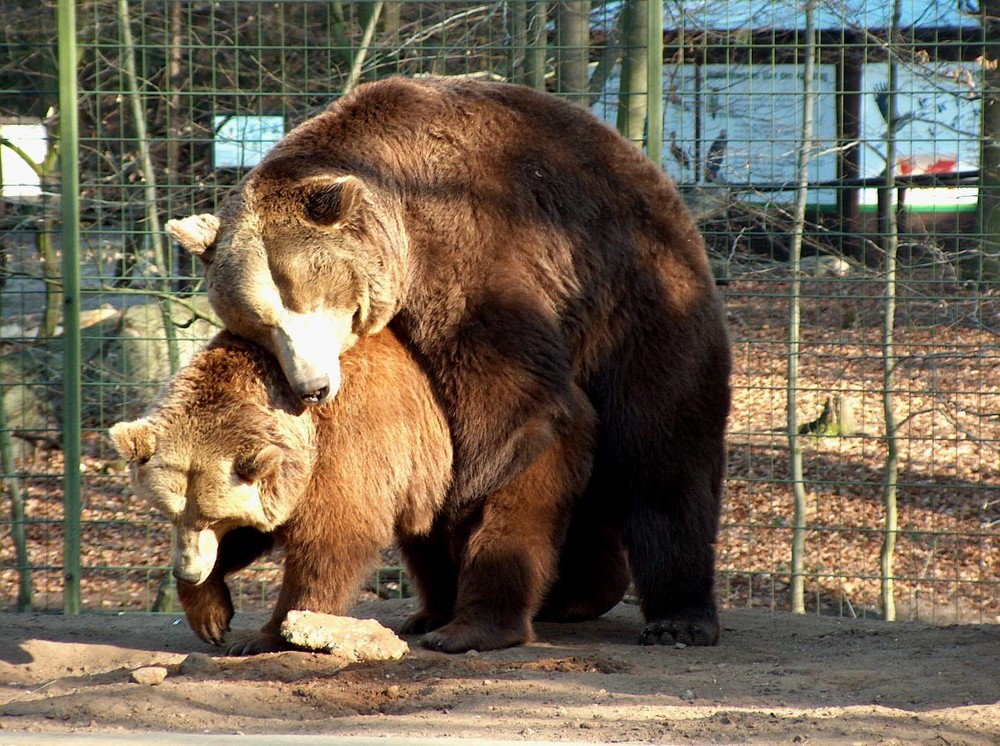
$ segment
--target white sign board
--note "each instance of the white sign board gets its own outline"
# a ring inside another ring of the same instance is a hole
[[[663,168],[680,184],[725,184],[740,188],[748,199],[756,201],[791,201],[791,191],[776,190],[777,185],[794,184],[802,125],[803,71],[801,65],[734,65],[715,64],[703,66],[687,65],[665,67],[664,76]],[[817,65],[814,77],[813,135],[816,145],[809,166],[809,180],[813,182],[837,179],[835,66]],[[620,81],[617,71],[593,110],[614,125]],[[815,189],[810,195],[811,204],[836,204],[836,194],[834,189]],[[768,189],[755,192],[755,185]]]
[[[17,153],[9,147],[0,146],[0,196],[7,198],[41,197],[42,192],[40,178],[33,168]],[[45,158],[48,150],[48,136],[45,126],[40,123],[0,123],[0,137],[12,143],[22,150],[35,164],[41,165]]]
[[[913,66],[898,65],[897,71],[896,118],[895,134],[897,158],[894,171],[896,175],[945,174],[978,169],[979,164],[980,100],[980,67],[954,63],[926,63]],[[862,67],[861,138],[860,168],[862,177],[877,177],[885,171],[888,70],[886,65],[872,63]],[[976,187],[909,189],[905,205],[914,210],[959,210],[975,208],[978,194]],[[860,201],[863,209],[874,209],[877,204],[877,190],[863,188]]]
[[[258,164],[269,150],[284,136],[285,123],[283,116],[215,115],[213,122],[215,135],[214,144],[214,167],[226,169],[248,169]]]

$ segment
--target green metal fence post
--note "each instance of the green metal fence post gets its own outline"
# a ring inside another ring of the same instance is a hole
[[[81,420],[80,314],[78,122],[76,21],[75,0],[60,0],[58,8],[58,40],[62,241],[64,363],[62,424],[64,451],[64,614],[79,614],[81,605],[80,583],[81,579]]]

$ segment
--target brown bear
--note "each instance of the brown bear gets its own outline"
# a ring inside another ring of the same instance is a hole
[[[134,491],[170,518],[175,526],[174,572],[178,579],[179,596],[192,629],[207,642],[221,644],[234,612],[225,576],[243,568],[276,545],[284,546],[284,580],[271,618],[256,636],[230,643],[230,654],[252,654],[289,648],[278,632],[287,612],[293,608],[341,615],[352,604],[364,574],[395,534],[424,603],[422,618],[439,614],[442,579],[430,574],[426,546],[457,553],[448,561],[460,564],[469,533],[484,505],[456,505],[447,498],[452,466],[452,448],[446,420],[423,372],[390,330],[360,340],[340,358],[346,379],[336,400],[307,409],[288,387],[279,365],[269,353],[228,333],[221,333],[168,383],[145,418],[112,426],[111,441],[130,465]],[[568,522],[570,500],[581,493],[589,476],[595,424],[581,392],[581,417],[565,451],[535,489],[561,492],[552,502],[566,504],[552,521],[518,527],[521,532],[543,534],[538,542],[557,547]],[[542,598],[535,598],[520,625],[521,636],[502,638],[503,645],[531,639],[531,614],[538,610]]]
[[[532,599],[558,575],[543,616],[564,616],[592,579],[627,559],[646,620],[641,642],[715,644],[720,633],[714,594],[714,553],[725,464],[724,437],[730,399],[730,353],[723,312],[699,232],[675,187],[640,151],[583,109],[553,96],[510,84],[430,77],[388,79],[359,87],[289,133],[225,200],[218,217],[196,216],[169,224],[169,232],[205,262],[208,297],[227,328],[270,349],[276,356],[293,390],[308,405],[334,397],[345,374],[337,358],[359,339],[390,325],[420,361],[447,416],[455,450],[451,497],[458,504],[486,504],[461,566],[430,557],[456,597],[440,604],[454,615],[425,638],[429,646],[453,652],[488,645],[498,628],[515,629]],[[576,417],[576,389],[584,391],[600,420],[592,479],[577,505],[558,569],[536,558],[551,555],[514,529],[553,514],[555,495],[534,492]],[[507,537],[501,543],[477,543],[477,535]],[[425,620],[428,631],[442,620]]]

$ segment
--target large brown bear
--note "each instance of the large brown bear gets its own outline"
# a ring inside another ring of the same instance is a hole
[[[114,447],[130,462],[134,491],[173,521],[175,532],[174,567],[180,598],[193,631],[208,642],[221,645],[234,611],[225,577],[243,568],[276,545],[284,547],[284,577],[271,619],[254,637],[229,642],[229,654],[256,654],[290,647],[277,633],[288,611],[294,608],[341,615],[352,604],[363,576],[395,534],[424,603],[421,618],[442,613],[440,595],[448,579],[436,577],[423,547],[436,543],[457,553],[450,561],[459,563],[482,505],[457,505],[447,497],[452,471],[452,447],[446,421],[423,371],[389,330],[360,340],[340,358],[345,380],[337,399],[307,410],[290,389],[271,354],[224,331],[169,382],[146,417],[111,427]],[[579,417],[565,450],[552,449],[557,458],[535,490],[556,492],[551,501],[561,506],[555,520],[516,527],[526,535],[538,534],[537,544],[557,547],[566,528],[571,500],[583,491],[590,469],[596,422],[581,392]],[[521,638],[494,638],[510,645],[531,639],[531,617],[543,600],[532,599],[520,624]],[[590,595],[597,614],[618,600],[620,588]],[[488,510],[501,509],[495,496]],[[605,579],[594,588],[608,588]]]
[[[458,504],[486,503],[460,563],[431,546],[425,560],[442,580],[442,607],[454,612],[414,623],[428,630],[427,645],[450,651],[494,646],[497,635],[517,637],[525,607],[558,575],[549,597],[562,614],[587,592],[586,578],[601,578],[625,553],[647,622],[640,641],[715,644],[720,631],[714,596],[714,551],[724,467],[724,434],[729,404],[730,355],[723,313],[699,233],[673,184],[642,153],[583,109],[554,97],[514,85],[439,78],[392,79],[361,86],[288,134],[227,198],[217,219],[206,214],[171,223],[169,231],[205,262],[209,299],[228,329],[272,350],[294,391],[309,405],[334,397],[344,376],[337,358],[357,340],[390,325],[424,366],[448,419],[455,450],[451,498]],[[558,509],[554,494],[536,492],[577,414],[576,387],[584,391],[599,417],[599,436],[590,486],[578,502],[558,569],[518,526],[546,520]],[[478,537],[504,537],[503,552],[498,544]]]

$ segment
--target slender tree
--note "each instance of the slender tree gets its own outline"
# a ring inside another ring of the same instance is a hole
[[[889,30],[888,80],[887,97],[886,164],[880,198],[880,231],[884,256],[885,283],[883,297],[882,353],[883,373],[882,399],[885,422],[886,456],[884,467],[883,494],[885,525],[880,556],[881,596],[884,617],[888,622],[896,619],[894,599],[894,556],[898,521],[897,502],[898,474],[898,426],[895,419],[894,404],[895,372],[898,362],[894,341],[895,312],[897,291],[897,256],[899,241],[897,214],[893,198],[896,188],[895,181],[898,68],[894,52],[895,45],[898,41],[901,10],[901,0],[894,0]]]
[[[813,154],[814,81],[816,46],[813,0],[807,0],[804,7],[806,44],[804,54],[802,93],[802,124],[797,159],[795,199],[789,265],[791,280],[789,288],[789,347],[787,363],[787,429],[793,502],[793,526],[791,556],[791,608],[794,613],[805,614],[804,593],[804,562],[806,526],[806,495],[801,448],[801,439],[797,418],[797,395],[799,387],[801,276],[800,263],[808,195],[809,164]]]
[[[962,262],[962,273],[966,278],[979,282],[995,282],[1000,280],[1000,63],[1000,0],[979,0],[980,19],[983,31],[983,77],[982,86],[980,175],[978,214],[981,243],[980,250]]]
[[[623,42],[623,48],[617,120],[617,129],[624,137],[640,144],[644,136],[647,114],[648,52],[648,37],[649,33],[648,16],[649,0],[629,0],[623,8],[621,23]]]
[[[525,84],[537,90],[545,90],[545,83],[547,63],[547,41],[548,3],[543,1],[529,2],[527,10],[526,24],[527,28],[526,39],[528,46],[524,61],[525,75]]]
[[[557,81],[558,93],[585,106],[589,95],[589,77],[588,72],[590,37],[590,17],[591,3],[587,0],[562,0],[557,3],[558,8],[556,21],[558,50]]]
[[[152,247],[157,276],[157,289],[164,294],[170,293],[170,266],[166,244],[166,237],[161,228],[158,206],[157,176],[151,153],[143,93],[136,65],[136,44],[131,31],[130,21],[131,17],[128,0],[118,0],[118,17],[122,48],[124,80],[137,138],[144,189],[145,222]],[[160,299],[160,305],[171,373],[176,372],[180,366],[180,356],[170,303],[166,294]]]

